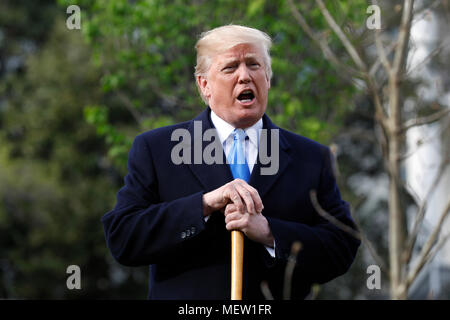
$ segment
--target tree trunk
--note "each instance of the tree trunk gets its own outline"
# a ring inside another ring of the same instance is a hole
[[[389,80],[389,107],[388,136],[389,145],[388,160],[389,184],[389,241],[391,289],[391,297],[394,299],[405,299],[406,297],[401,289],[401,285],[404,274],[402,259],[402,253],[405,245],[406,233],[406,219],[402,199],[403,199],[402,192],[400,160],[400,156],[403,144],[403,139],[400,130],[402,122],[398,81],[397,74],[391,74]]]

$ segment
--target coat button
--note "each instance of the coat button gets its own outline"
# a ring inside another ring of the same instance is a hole
[[[181,238],[183,239],[186,238],[186,233],[183,231],[181,234]]]

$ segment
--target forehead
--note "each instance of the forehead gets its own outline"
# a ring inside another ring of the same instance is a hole
[[[223,52],[218,54],[214,57],[213,61],[217,63],[225,63],[231,61],[246,59],[263,59],[263,53],[261,47],[253,44],[239,44]]]

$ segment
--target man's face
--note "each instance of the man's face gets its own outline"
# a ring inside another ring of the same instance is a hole
[[[204,96],[208,99],[211,109],[220,117],[237,128],[246,128],[251,126],[261,118],[266,110],[268,91],[270,87],[270,81],[266,75],[262,49],[258,46],[250,44],[239,44],[224,52],[213,57],[211,65],[206,78],[198,75],[197,80]]]

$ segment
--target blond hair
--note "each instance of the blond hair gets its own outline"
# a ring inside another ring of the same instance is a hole
[[[194,75],[196,79],[199,76],[206,76],[207,73],[211,65],[212,59],[215,55],[219,54],[239,44],[255,44],[261,46],[263,50],[263,58],[265,66],[265,72],[268,79],[270,80],[272,76],[270,49],[272,42],[270,37],[265,33],[256,29],[239,25],[225,25],[202,33],[195,46],[197,53],[197,63]],[[196,81],[199,92],[204,102],[208,104],[206,97],[204,97]]]

